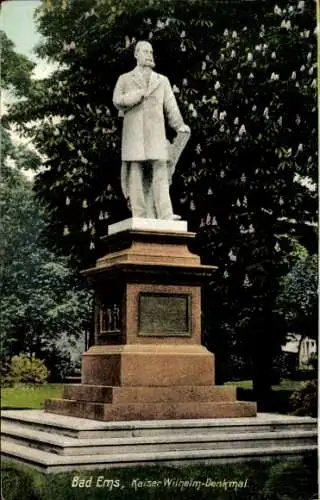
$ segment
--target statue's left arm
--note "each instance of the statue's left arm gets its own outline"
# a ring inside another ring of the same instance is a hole
[[[164,109],[170,126],[177,132],[178,132],[180,128],[184,126],[184,122],[181,114],[174,94],[169,81],[165,76],[165,80],[164,85],[165,85],[164,94]]]

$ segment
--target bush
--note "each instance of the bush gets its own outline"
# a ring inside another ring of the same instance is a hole
[[[31,357],[28,355],[23,353],[12,357],[9,367],[8,375],[6,376],[6,380],[10,385],[14,385],[19,383],[32,384],[42,384],[46,381],[49,374],[48,370],[42,360],[38,359],[33,355]]]
[[[290,403],[293,410],[293,415],[306,416],[317,417],[317,406],[318,384],[316,379],[311,381],[305,382],[302,386],[293,393],[290,399]]]

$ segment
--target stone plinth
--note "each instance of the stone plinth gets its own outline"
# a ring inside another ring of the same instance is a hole
[[[98,260],[95,267],[84,272],[95,288],[95,343],[82,357],[82,384],[65,387],[64,399],[46,401],[46,410],[50,412],[100,420],[133,420],[232,417],[256,416],[256,404],[236,401],[235,388],[214,386],[214,357],[201,343],[201,285],[213,276],[215,268],[201,264],[199,256],[192,254],[188,247],[194,237],[193,233],[184,232],[185,221],[151,221],[130,219],[115,225],[105,239],[106,255]]]
[[[135,218],[130,218],[111,225],[109,226],[108,233],[110,235],[129,230],[159,231],[172,232],[178,233],[183,231],[183,233],[187,232],[187,222],[180,220],[167,220],[157,219]]]

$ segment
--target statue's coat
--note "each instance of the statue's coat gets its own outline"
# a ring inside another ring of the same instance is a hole
[[[113,102],[123,119],[122,142],[121,157],[123,162],[154,160],[168,160],[168,151],[165,127],[165,115],[170,126],[177,131],[184,123],[168,78],[153,71],[151,73],[149,84],[144,97],[141,103],[141,92],[146,85],[140,71],[136,67],[134,70],[119,77],[114,91]]]

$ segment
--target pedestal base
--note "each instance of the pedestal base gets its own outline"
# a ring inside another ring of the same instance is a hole
[[[142,386],[148,388],[163,386],[167,387],[184,386],[205,386],[214,384],[214,356],[205,347],[195,344],[148,344],[104,345],[91,347],[82,357],[82,384],[130,387]]]
[[[68,416],[73,416],[105,421],[154,420],[231,417],[256,416],[256,407],[255,403],[236,401],[235,387],[213,386],[155,387],[116,387],[85,385],[71,385],[64,388],[64,399],[59,399],[46,401],[45,409],[50,412]]]
[[[97,420],[106,421],[155,420],[180,419],[205,418],[224,418],[256,416],[256,407],[255,403],[237,401],[233,402],[215,403],[197,403],[196,406],[193,402],[187,403],[133,403],[112,405],[114,404],[91,403],[69,400],[51,400],[46,402],[45,410],[62,415],[93,419]]]
[[[149,344],[131,344],[133,345],[93,346],[83,355],[82,376],[82,385],[65,385],[63,399],[47,400],[45,406],[46,411],[63,415],[107,421],[186,419],[197,418],[251,417],[256,415],[256,403],[236,401],[236,388],[231,386],[214,386],[214,356],[203,346],[195,344]]]

